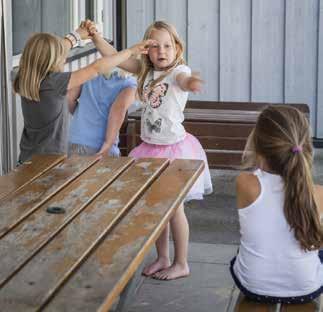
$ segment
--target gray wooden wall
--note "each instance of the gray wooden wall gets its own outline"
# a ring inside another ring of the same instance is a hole
[[[206,83],[204,92],[198,95],[191,96],[191,99],[229,101],[254,101],[284,103],[306,103],[310,106],[311,120],[314,136],[323,138],[323,4],[323,0],[127,0],[127,40],[128,46],[142,39],[146,27],[155,20],[164,19],[174,24],[186,45],[186,57],[188,64],[192,69],[200,72]]]

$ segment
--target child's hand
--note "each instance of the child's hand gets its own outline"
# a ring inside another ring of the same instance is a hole
[[[111,147],[111,145],[105,142],[104,143],[101,147],[99,151],[99,152],[96,153],[96,156],[100,157],[99,158],[104,156],[105,154],[106,156]]]
[[[75,31],[80,35],[80,37],[82,40],[90,38],[89,35],[89,34],[86,28],[82,27],[78,27]]]
[[[187,86],[187,90],[193,92],[193,93],[197,93],[202,91],[202,87],[204,82],[200,77],[199,73],[195,72],[193,72],[190,77],[187,78],[187,83],[186,81]]]
[[[88,32],[91,37],[99,33],[96,27],[96,25],[93,21],[89,20],[86,20],[84,23],[85,26],[88,31]]]
[[[156,41],[151,39],[150,39],[143,41],[129,48],[130,52],[131,50],[132,55],[136,56],[142,54],[148,54],[149,48],[154,44],[156,44]]]
[[[98,34],[98,31],[94,22],[88,19],[89,20],[82,21],[79,27],[82,31],[87,31],[86,38],[81,38],[83,39],[87,39],[91,38],[95,35]]]

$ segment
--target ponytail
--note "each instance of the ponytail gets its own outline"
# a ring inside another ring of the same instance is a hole
[[[314,197],[314,185],[312,177],[312,171],[311,164],[303,152],[292,152],[291,158],[287,165],[284,168],[282,175],[285,187],[285,192],[284,213],[288,223],[293,230],[296,239],[300,244],[302,249],[307,251],[318,249],[320,248],[322,241],[322,231],[317,206]]]

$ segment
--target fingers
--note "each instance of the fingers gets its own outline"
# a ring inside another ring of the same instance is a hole
[[[147,39],[149,40],[145,40],[141,42],[137,45],[139,49],[139,51],[138,52],[142,54],[148,54],[149,50],[149,48],[156,44],[157,42],[158,41],[151,39]]]
[[[95,160],[101,160],[103,157],[103,155],[98,153],[96,154],[95,155]]]
[[[156,40],[152,39],[148,39],[142,42],[143,43],[145,44],[145,46],[149,47],[153,45],[158,43]]]
[[[94,34],[98,33],[98,31],[96,27],[96,24],[92,21],[88,19],[86,20],[81,22],[79,27],[85,29],[86,29],[86,32],[87,30],[89,36],[93,36]]]

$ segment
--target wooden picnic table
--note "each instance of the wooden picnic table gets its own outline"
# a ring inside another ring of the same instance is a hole
[[[119,297],[123,298],[117,309],[121,310],[127,301],[126,295],[133,288],[130,282],[153,244],[204,168],[203,161],[193,160],[175,160],[171,163],[166,159],[151,158],[136,160],[126,157],[114,158],[108,157],[98,160],[93,157],[73,156],[67,159],[61,156],[44,155],[37,156],[8,175],[0,178],[0,311],[25,311],[109,311]],[[2,189],[6,180],[8,187]]]

